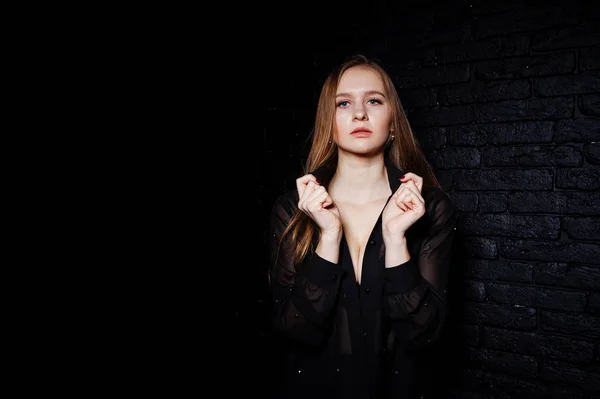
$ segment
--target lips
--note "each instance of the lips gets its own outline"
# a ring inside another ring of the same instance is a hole
[[[359,135],[371,134],[372,132],[372,131],[366,128],[364,128],[360,127],[353,130],[350,134],[353,135]]]

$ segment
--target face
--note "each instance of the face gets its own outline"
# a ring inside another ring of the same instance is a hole
[[[386,96],[382,80],[376,72],[364,67],[354,67],[345,71],[340,80],[337,88],[334,138],[340,150],[358,154],[367,155],[382,149],[388,139],[392,118],[389,100]]]

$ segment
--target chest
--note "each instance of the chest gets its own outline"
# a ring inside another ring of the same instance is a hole
[[[352,261],[357,282],[361,281],[362,266],[365,250],[368,244],[369,240],[387,202],[386,198],[362,204],[336,203],[339,210],[343,228],[343,232]]]

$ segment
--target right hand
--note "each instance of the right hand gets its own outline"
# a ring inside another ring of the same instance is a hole
[[[326,189],[318,183],[316,178],[312,174],[307,174],[297,179],[296,183],[299,197],[298,208],[312,218],[319,227],[322,235],[336,235],[340,233],[342,229],[341,217],[338,209],[333,202]]]

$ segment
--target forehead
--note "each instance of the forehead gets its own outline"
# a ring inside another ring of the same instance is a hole
[[[384,92],[384,87],[381,77],[374,71],[365,67],[357,66],[359,67],[353,67],[347,70],[343,73],[339,82],[337,92],[355,92],[376,90]]]

